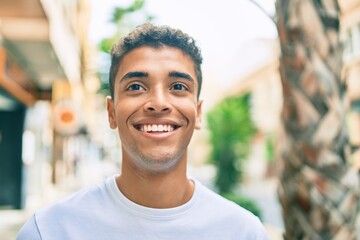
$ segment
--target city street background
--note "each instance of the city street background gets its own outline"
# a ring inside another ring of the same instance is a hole
[[[202,129],[194,133],[188,152],[188,175],[196,178],[215,191],[222,191],[216,183],[219,173],[236,172],[238,181],[227,182],[226,186],[234,185],[231,193],[251,199],[259,208],[262,221],[272,240],[282,239],[283,232],[294,232],[300,236],[336,235],[338,240],[347,239],[355,222],[347,219],[358,219],[359,204],[357,191],[359,187],[360,147],[360,2],[356,0],[326,1],[277,1],[282,8],[275,12],[275,0],[226,0],[222,1],[194,0],[103,0],[0,0],[0,240],[14,239],[21,226],[35,211],[84,187],[93,185],[107,177],[120,172],[121,160],[121,146],[116,130],[109,129],[106,108],[106,97],[108,90],[109,49],[114,41],[137,25],[147,21],[182,29],[198,42],[204,58],[202,91],[200,97],[204,101]],[[231,151],[235,157],[227,170],[220,167],[225,154],[212,154],[220,144],[226,146],[219,152]],[[341,8],[341,14],[337,14],[337,2]],[[238,141],[229,147],[231,138]],[[283,200],[280,206],[278,192]],[[284,205],[292,206],[283,211]],[[291,19],[279,21],[285,16]],[[211,120],[219,122],[211,125]]]

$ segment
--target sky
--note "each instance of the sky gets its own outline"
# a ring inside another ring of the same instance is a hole
[[[149,14],[155,16],[154,22],[158,24],[165,24],[175,28],[179,28],[193,37],[201,48],[204,60],[203,64],[204,88],[214,89],[225,91],[238,82],[241,77],[245,76],[253,70],[255,66],[273,57],[273,52],[270,51],[264,41],[270,39],[276,39],[277,35],[276,26],[265,13],[249,0],[146,0],[145,5],[145,11]],[[92,0],[92,10],[93,12],[90,29],[90,37],[93,42],[97,42],[101,39],[114,33],[115,29],[109,22],[111,15],[114,6],[127,6],[133,1],[129,0]],[[270,15],[274,15],[275,9],[275,5],[274,0],[256,0]]]

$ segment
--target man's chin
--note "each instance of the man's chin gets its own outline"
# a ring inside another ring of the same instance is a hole
[[[173,169],[179,164],[181,157],[179,156],[175,156],[174,154],[168,153],[155,154],[151,153],[153,154],[144,154],[145,156],[140,157],[137,161],[136,165],[144,171],[149,173],[156,174],[164,174],[171,171]]]

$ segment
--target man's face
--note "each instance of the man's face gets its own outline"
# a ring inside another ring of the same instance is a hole
[[[198,84],[193,60],[179,49],[171,47],[151,48],[153,47],[144,46],[133,50],[125,55],[122,60],[114,84],[114,100],[107,99],[110,128],[118,128],[122,146],[123,162],[135,168],[158,173],[169,171],[181,161],[186,161],[187,148],[194,130],[200,128],[201,114],[201,103],[197,99]]]

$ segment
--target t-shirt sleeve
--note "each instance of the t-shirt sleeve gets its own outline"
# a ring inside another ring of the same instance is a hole
[[[36,222],[35,215],[33,215],[24,225],[20,230],[16,238],[16,240],[41,240],[41,236]]]

